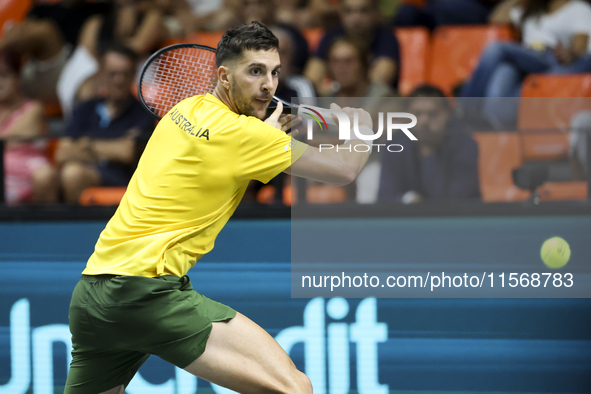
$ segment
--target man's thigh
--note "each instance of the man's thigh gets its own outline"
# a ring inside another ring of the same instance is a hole
[[[312,388],[309,380],[302,372],[298,371],[291,359],[275,340],[263,329],[242,314],[237,313],[235,318],[225,322],[214,322],[212,330],[204,353],[187,367],[186,371],[211,382],[228,388],[241,393],[312,393]]]
[[[113,393],[118,393],[119,387],[126,387],[140,367],[147,359],[150,355],[131,351],[106,351],[104,352],[84,352],[81,357],[74,353],[67,380],[64,394],[93,394],[105,392],[111,393],[111,389],[117,388]]]

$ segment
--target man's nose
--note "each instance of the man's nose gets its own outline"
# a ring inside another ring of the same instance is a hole
[[[262,86],[261,85],[261,90],[264,91],[269,92],[273,91],[273,90],[275,86],[275,80],[272,75],[271,73],[268,73]]]

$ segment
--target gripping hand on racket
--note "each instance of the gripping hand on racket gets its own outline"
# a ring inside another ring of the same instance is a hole
[[[283,108],[283,104],[279,101],[276,108],[273,112],[264,122],[289,134],[294,135],[297,133],[297,129],[295,132],[289,130],[298,125],[298,124],[302,122],[302,118],[298,116],[290,114],[282,114]]]
[[[318,148],[309,146],[305,153],[284,172],[289,174],[335,185],[345,185],[353,182],[364,167],[369,157],[371,150],[371,144],[359,139],[353,134],[352,139],[340,145],[321,144]],[[362,109],[346,107],[342,108],[333,103],[329,108],[333,111],[340,111],[346,114],[352,126],[354,122],[355,115],[357,114],[359,129],[372,133],[372,119],[368,112]]]

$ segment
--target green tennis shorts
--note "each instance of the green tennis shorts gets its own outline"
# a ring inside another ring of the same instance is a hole
[[[69,311],[70,330],[72,334],[72,360],[64,394],[95,394],[122,385],[126,386],[151,353],[181,368],[186,367],[204,352],[214,321],[223,321],[232,318],[237,314],[232,308],[212,300],[194,291],[188,276],[180,277],[169,275],[156,278],[108,275],[88,276],[84,274],[74,290]]]

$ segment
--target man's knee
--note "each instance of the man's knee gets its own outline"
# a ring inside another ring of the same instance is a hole
[[[310,380],[306,374],[300,372],[301,388],[301,393],[310,394],[314,393],[313,392],[313,388]]]
[[[294,376],[293,374],[291,381],[287,382],[283,391],[284,394],[312,394],[313,390],[311,382],[309,378],[303,373],[297,370]]]

